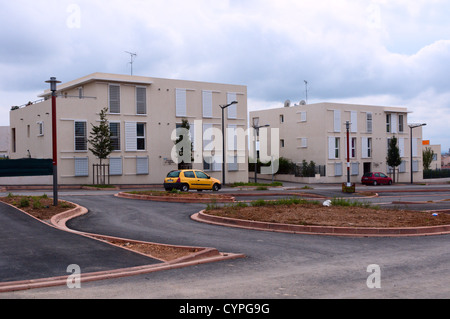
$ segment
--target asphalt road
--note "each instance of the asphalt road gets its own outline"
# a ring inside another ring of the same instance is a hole
[[[238,229],[203,224],[191,220],[190,215],[202,209],[204,205],[167,203],[140,201],[117,198],[110,195],[90,196],[73,194],[64,197],[89,209],[89,214],[71,221],[68,225],[73,229],[141,240],[172,244],[214,247],[220,251],[245,254],[246,258],[225,261],[130,277],[84,283],[80,289],[69,289],[65,287],[56,287],[0,294],[0,298],[197,298],[203,299],[216,298],[262,299],[292,298],[450,298],[450,236],[411,237],[405,238],[352,238],[286,234]],[[370,265],[379,265],[380,288],[368,288],[367,281],[372,274]],[[328,187],[315,192],[333,192]]]

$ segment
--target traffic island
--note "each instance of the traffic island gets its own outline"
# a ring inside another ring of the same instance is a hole
[[[121,192],[114,195],[118,197],[131,199],[146,200],[156,201],[171,202],[194,203],[231,203],[235,202],[235,197],[231,196],[215,194],[205,194],[198,192],[179,192],[157,191],[134,191],[132,192]]]
[[[290,233],[344,236],[373,237],[416,236],[450,234],[450,215],[445,213],[408,211],[404,210],[388,210],[357,204],[351,207],[351,202],[343,200],[333,201],[331,206],[324,206],[320,203],[299,202],[294,204],[293,200],[285,201],[271,202],[256,201],[250,204],[240,203],[233,205],[204,210],[191,217],[196,221],[220,225],[260,230],[286,232]]]

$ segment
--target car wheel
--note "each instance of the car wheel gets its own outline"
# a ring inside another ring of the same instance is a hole
[[[373,186],[377,186],[377,181],[373,181]]]
[[[187,184],[183,184],[181,187],[181,191],[184,192],[188,192],[189,190],[189,185]]]
[[[218,191],[219,189],[219,188],[218,184],[214,184],[212,188],[213,191]]]
[[[165,188],[166,191],[172,191],[172,188]]]
[[[389,180],[388,185],[392,185],[393,181],[392,183],[392,180]]]

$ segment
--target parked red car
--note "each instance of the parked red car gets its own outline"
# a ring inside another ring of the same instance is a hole
[[[368,184],[375,185],[384,184],[391,185],[392,183],[392,179],[383,173],[379,172],[368,172],[370,173],[365,173],[362,178],[361,181],[362,184]]]

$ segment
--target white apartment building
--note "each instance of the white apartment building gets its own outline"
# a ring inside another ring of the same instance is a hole
[[[111,74],[95,73],[57,86],[57,140],[58,180],[59,184],[76,185],[93,183],[93,174],[92,164],[100,162],[90,151],[88,141],[92,125],[98,125],[100,112],[103,108],[108,107],[107,117],[112,135],[114,150],[109,157],[111,184],[121,185],[140,184],[161,184],[169,170],[177,169],[177,165],[171,155],[174,145],[171,137],[173,132],[185,118],[189,121],[192,141],[197,141],[194,145],[194,156],[197,160],[193,164],[193,168],[203,169],[215,178],[222,179],[222,150],[204,152],[205,144],[212,139],[209,128],[221,129],[222,119],[222,111],[219,105],[227,105],[234,101],[239,102],[228,107],[224,114],[225,129],[247,128],[247,86]],[[51,93],[49,89],[40,96],[43,100],[10,110],[10,120],[11,146],[9,154],[12,159],[28,157],[39,158],[52,158],[52,136]],[[248,163],[246,150],[238,150],[225,134],[226,144],[226,183],[248,181]]]
[[[255,117],[259,120],[259,126],[270,125],[268,132],[275,128],[279,128],[279,155],[299,164],[304,160],[308,162],[314,161],[316,165],[326,166],[326,174],[316,181],[320,182],[341,183],[347,181],[347,136],[346,121],[350,122],[349,133],[349,146],[351,183],[360,182],[362,176],[365,172],[376,171],[387,173],[392,173],[386,162],[388,142],[394,135],[398,140],[398,145],[403,162],[398,168],[396,178],[400,182],[410,182],[411,162],[411,152],[412,151],[413,181],[423,180],[422,149],[422,127],[413,128],[412,147],[411,151],[411,141],[410,130],[408,126],[408,112],[407,108],[331,103],[322,103],[292,106],[287,102],[284,107],[272,109],[250,112],[250,125]]]

